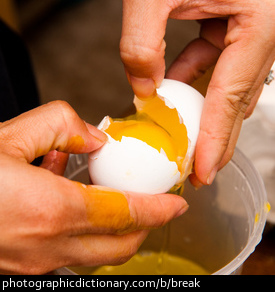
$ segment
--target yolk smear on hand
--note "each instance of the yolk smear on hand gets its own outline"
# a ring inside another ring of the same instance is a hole
[[[113,189],[104,187],[89,185],[84,185],[80,183],[75,182],[81,191],[83,196],[86,207],[87,213],[87,218],[94,228],[98,228],[98,231],[120,234],[131,231],[135,227],[134,220],[131,216],[129,207],[127,199],[123,193]]]
[[[37,148],[35,153],[35,157],[39,157],[45,155],[51,151],[54,150],[60,151],[61,152],[74,153],[81,149],[81,148],[85,146],[85,142],[83,138],[79,135],[75,135],[68,140],[67,143],[61,145],[51,144],[53,145],[48,145],[48,148],[42,147]],[[30,162],[32,161],[31,159]]]
[[[85,146],[85,142],[83,138],[79,135],[75,135],[70,138],[65,145],[61,145],[55,150],[61,151],[61,152],[66,150],[66,152],[70,152],[73,153],[84,146]]]

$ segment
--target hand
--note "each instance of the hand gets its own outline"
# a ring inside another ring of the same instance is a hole
[[[61,176],[64,171],[68,153],[83,153],[90,152],[102,146],[106,140],[106,136],[96,128],[83,122],[66,102],[53,102],[21,115],[0,125],[0,223],[1,227],[0,248],[0,273],[7,273],[40,274],[67,265],[83,265],[118,264],[124,262],[133,255],[148,233],[149,229],[161,226],[174,217],[183,213],[188,206],[182,197],[166,194],[153,196],[124,193],[112,189],[91,185],[84,185],[80,183],[71,181]],[[35,158],[46,154],[41,167],[35,167],[29,163]]]
[[[201,122],[200,132],[197,143],[195,158],[195,173],[190,176],[192,183],[197,186],[204,184],[211,184],[218,170],[224,166],[232,157],[243,119],[251,114],[262,89],[263,82],[269,71],[275,58],[275,6],[273,0],[251,0],[247,1],[237,0],[201,0],[197,1],[187,0],[149,0],[145,1],[133,0],[123,0],[123,24],[121,42],[121,58],[124,63],[128,79],[136,95],[144,98],[153,94],[155,90],[161,83],[165,73],[164,53],[165,47],[164,36],[168,17],[179,19],[196,19],[202,21],[200,37],[189,44],[167,72],[167,78],[179,80],[187,83],[191,83],[210,67],[216,64],[207,92]]]

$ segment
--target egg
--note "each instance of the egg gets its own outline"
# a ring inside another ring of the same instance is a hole
[[[101,148],[94,152],[89,154],[88,166],[91,179],[94,184],[110,187],[124,191],[128,191],[151,194],[165,193],[180,186],[191,172],[193,163],[196,143],[199,132],[200,120],[204,101],[204,97],[197,91],[189,85],[174,80],[164,79],[155,97],[142,100],[134,96],[134,104],[136,108],[136,113],[123,119],[112,119],[107,115],[97,127],[107,134],[108,140]]]

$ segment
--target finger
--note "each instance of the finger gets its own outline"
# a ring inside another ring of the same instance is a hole
[[[228,144],[219,164],[217,166],[215,172],[216,170],[218,171],[224,167],[231,159],[234,153],[235,148],[241,129],[243,121],[243,120],[251,115],[255,107],[261,92],[262,88],[262,85],[256,92],[256,93],[253,97],[251,102],[248,106],[244,115],[241,113],[236,119],[232,129],[228,143]],[[199,178],[198,179],[199,173],[199,171],[204,171],[200,165],[199,166],[201,158],[198,155],[195,160],[194,166],[195,172],[191,174],[190,173],[189,179],[192,185],[197,189],[198,189],[203,186],[203,184]],[[196,170],[200,168],[200,170]]]
[[[135,231],[127,234],[121,235],[94,235],[92,236],[86,235],[75,237],[70,238],[66,243],[68,247],[67,250],[69,250],[74,246],[70,261],[64,265],[87,266],[114,265],[122,264],[129,260],[138,250],[140,246],[146,238],[150,230],[141,230],[139,231]]]
[[[182,52],[173,63],[170,67],[166,74],[166,78],[177,80],[185,83],[190,84],[200,77],[205,74],[206,71],[216,63],[221,52],[221,51],[205,40],[201,38],[198,38],[190,43]]]
[[[246,110],[244,119],[248,118],[249,117],[250,117],[254,110],[260,97],[262,91],[264,86],[264,84],[262,84],[257,90],[249,105]]]
[[[255,95],[252,98],[249,105],[247,107],[244,116],[242,112],[237,116],[231,133],[228,145],[219,165],[218,170],[222,169],[231,159],[234,153],[235,148],[241,129],[243,122],[243,120],[251,115],[256,105],[263,87],[264,86],[260,86],[256,91]]]
[[[166,1],[150,0],[142,2],[138,0],[123,0],[123,15],[122,32],[120,46],[121,58],[125,66],[128,79],[136,95],[143,98],[155,94],[155,90],[161,83],[164,77],[165,67],[164,54],[165,46],[164,37],[168,17],[179,19],[200,19],[220,16],[217,10],[213,4],[201,3],[201,9],[197,9],[197,4],[183,3],[179,1],[170,2]],[[222,11],[224,15],[228,15],[228,7]]]
[[[129,81],[135,94],[140,97],[146,97],[154,94],[156,89],[160,84],[164,77],[165,67],[164,55],[165,45],[164,38],[167,21],[170,9],[166,4],[165,1],[155,1],[157,0],[144,1],[141,6],[140,0],[135,0],[129,1],[125,0],[123,3],[123,16],[122,31],[120,45],[120,50],[121,58],[125,66]]]
[[[232,154],[236,143],[236,138],[239,132],[246,110],[263,82],[266,75],[272,63],[272,57],[266,61],[266,65],[262,66],[266,57],[266,52],[260,54],[255,44],[244,44],[242,40],[233,43],[224,50],[216,66],[208,88],[201,120],[201,128],[197,143],[196,151],[195,164],[196,175],[203,184],[211,184],[217,172]],[[246,64],[250,64],[249,68]],[[224,158],[225,153],[227,157]]]
[[[217,172],[225,166],[231,159],[234,153],[235,148],[240,132],[243,120],[244,115],[240,114],[236,119],[232,129],[230,135],[226,148],[224,151],[220,160],[214,168],[213,173],[210,172],[209,175],[203,183],[201,179],[202,175],[208,171],[209,171],[207,166],[202,166],[201,164],[201,160],[205,158],[200,156],[202,154],[199,149],[195,159],[194,166],[194,168],[195,172],[190,175],[189,178],[190,181],[195,188],[199,188],[204,184],[211,184]]]
[[[43,157],[43,160],[40,166],[41,167],[49,170],[55,174],[60,175],[64,175],[64,174],[69,156],[69,154],[61,152],[59,152],[55,150],[51,151]]]
[[[32,249],[26,246],[20,250],[23,250],[26,258],[22,266],[18,264],[18,258],[9,259],[7,267],[2,267],[1,272],[7,274],[44,274],[59,268],[69,266],[87,266],[92,267],[102,265],[114,265],[123,264],[133,256],[146,238],[150,230],[142,230],[123,235],[86,235],[72,236],[60,238],[53,248],[49,249],[47,255],[44,254],[39,257],[32,251],[36,248],[41,248],[32,243]],[[46,237],[44,240],[46,246],[49,243]]]
[[[224,40],[227,32],[227,20],[219,19],[206,19],[208,20],[203,20],[201,23],[200,36],[203,40],[204,39],[215,47],[221,50],[225,50],[225,44]]]
[[[228,141],[227,146],[223,154],[219,163],[215,166],[213,174],[209,173],[210,177],[208,177],[205,184],[211,184],[217,172],[225,166],[231,159],[234,153],[235,148],[240,132],[244,116],[241,112],[238,117],[236,119],[230,134],[230,137]],[[196,156],[194,164],[194,168],[195,172],[190,175],[189,179],[191,183],[195,188],[199,189],[203,184],[200,179],[202,175],[201,173],[207,172],[208,170],[206,165],[206,171],[200,164],[201,160],[200,151]]]
[[[74,183],[77,192],[81,192],[85,205],[85,217],[83,219],[86,224],[84,229],[86,232],[88,227],[93,230],[93,232],[105,234],[122,234],[141,229],[145,229],[156,228],[162,226],[175,217],[179,216],[185,212],[188,208],[186,201],[180,196],[168,194],[153,195],[143,195],[131,193],[127,193],[105,187],[89,185],[84,185],[80,183]]]
[[[197,191],[198,190],[205,184],[201,183],[201,182],[198,178],[195,172],[192,172],[189,176],[188,178],[190,182],[194,187]]]
[[[31,163],[35,158],[46,154],[52,150],[56,150],[69,153],[79,153],[90,152],[102,146],[106,140],[105,134],[94,127],[85,123],[66,102],[55,101],[32,110],[4,123],[0,127],[0,141],[2,149],[7,153]]]
[[[190,84],[200,77],[211,67],[216,63],[221,53],[224,48],[224,38],[226,34],[227,26],[227,22],[219,19],[212,19],[208,20],[204,20],[201,24],[200,38],[194,40],[187,46],[173,63],[167,72],[166,77],[172,79],[184,82]]]
[[[126,261],[137,252],[138,248],[147,236],[150,229],[162,226],[172,219],[181,215],[188,209],[188,205],[182,197],[168,194],[160,195],[148,195],[130,194],[107,188],[96,186],[86,186],[80,183],[73,182],[74,186],[70,186],[70,196],[75,190],[81,193],[84,202],[85,212],[82,212],[82,219],[77,222],[75,218],[79,217],[74,213],[74,224],[70,224],[70,233],[68,233],[69,240],[62,244],[63,248],[62,252],[72,250],[69,257],[63,256],[68,260],[67,265],[85,265],[120,264]],[[75,208],[81,204],[82,200],[78,198],[73,205]],[[67,215],[71,216],[72,212],[67,209]],[[76,225],[79,228],[75,229]]]

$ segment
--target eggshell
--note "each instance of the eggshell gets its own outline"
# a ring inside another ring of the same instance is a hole
[[[123,137],[121,141],[116,141],[108,135],[108,142],[101,149],[89,155],[89,171],[94,184],[102,185],[122,190],[142,193],[153,194],[166,192],[176,184],[180,176],[176,163],[169,161],[165,154],[160,154],[157,150],[140,140],[129,137]]]
[[[204,99],[201,94],[191,87],[183,83],[177,81],[165,79],[157,91],[159,97],[165,101],[166,106],[177,109],[179,116],[179,120],[185,124],[189,141],[187,153],[183,162],[182,175],[178,170],[176,162],[169,161],[165,154],[159,152],[155,149],[144,142],[134,138],[128,137],[123,137],[121,141],[117,141],[108,135],[108,140],[104,146],[89,155],[89,172],[93,183],[126,191],[130,191],[151,194],[164,193],[168,191],[176,184],[183,181],[191,173],[195,147],[199,131],[200,120]],[[110,123],[109,117],[105,117],[98,127],[99,129],[103,130],[107,129]],[[146,102],[135,98],[134,102],[137,109],[141,109]]]

